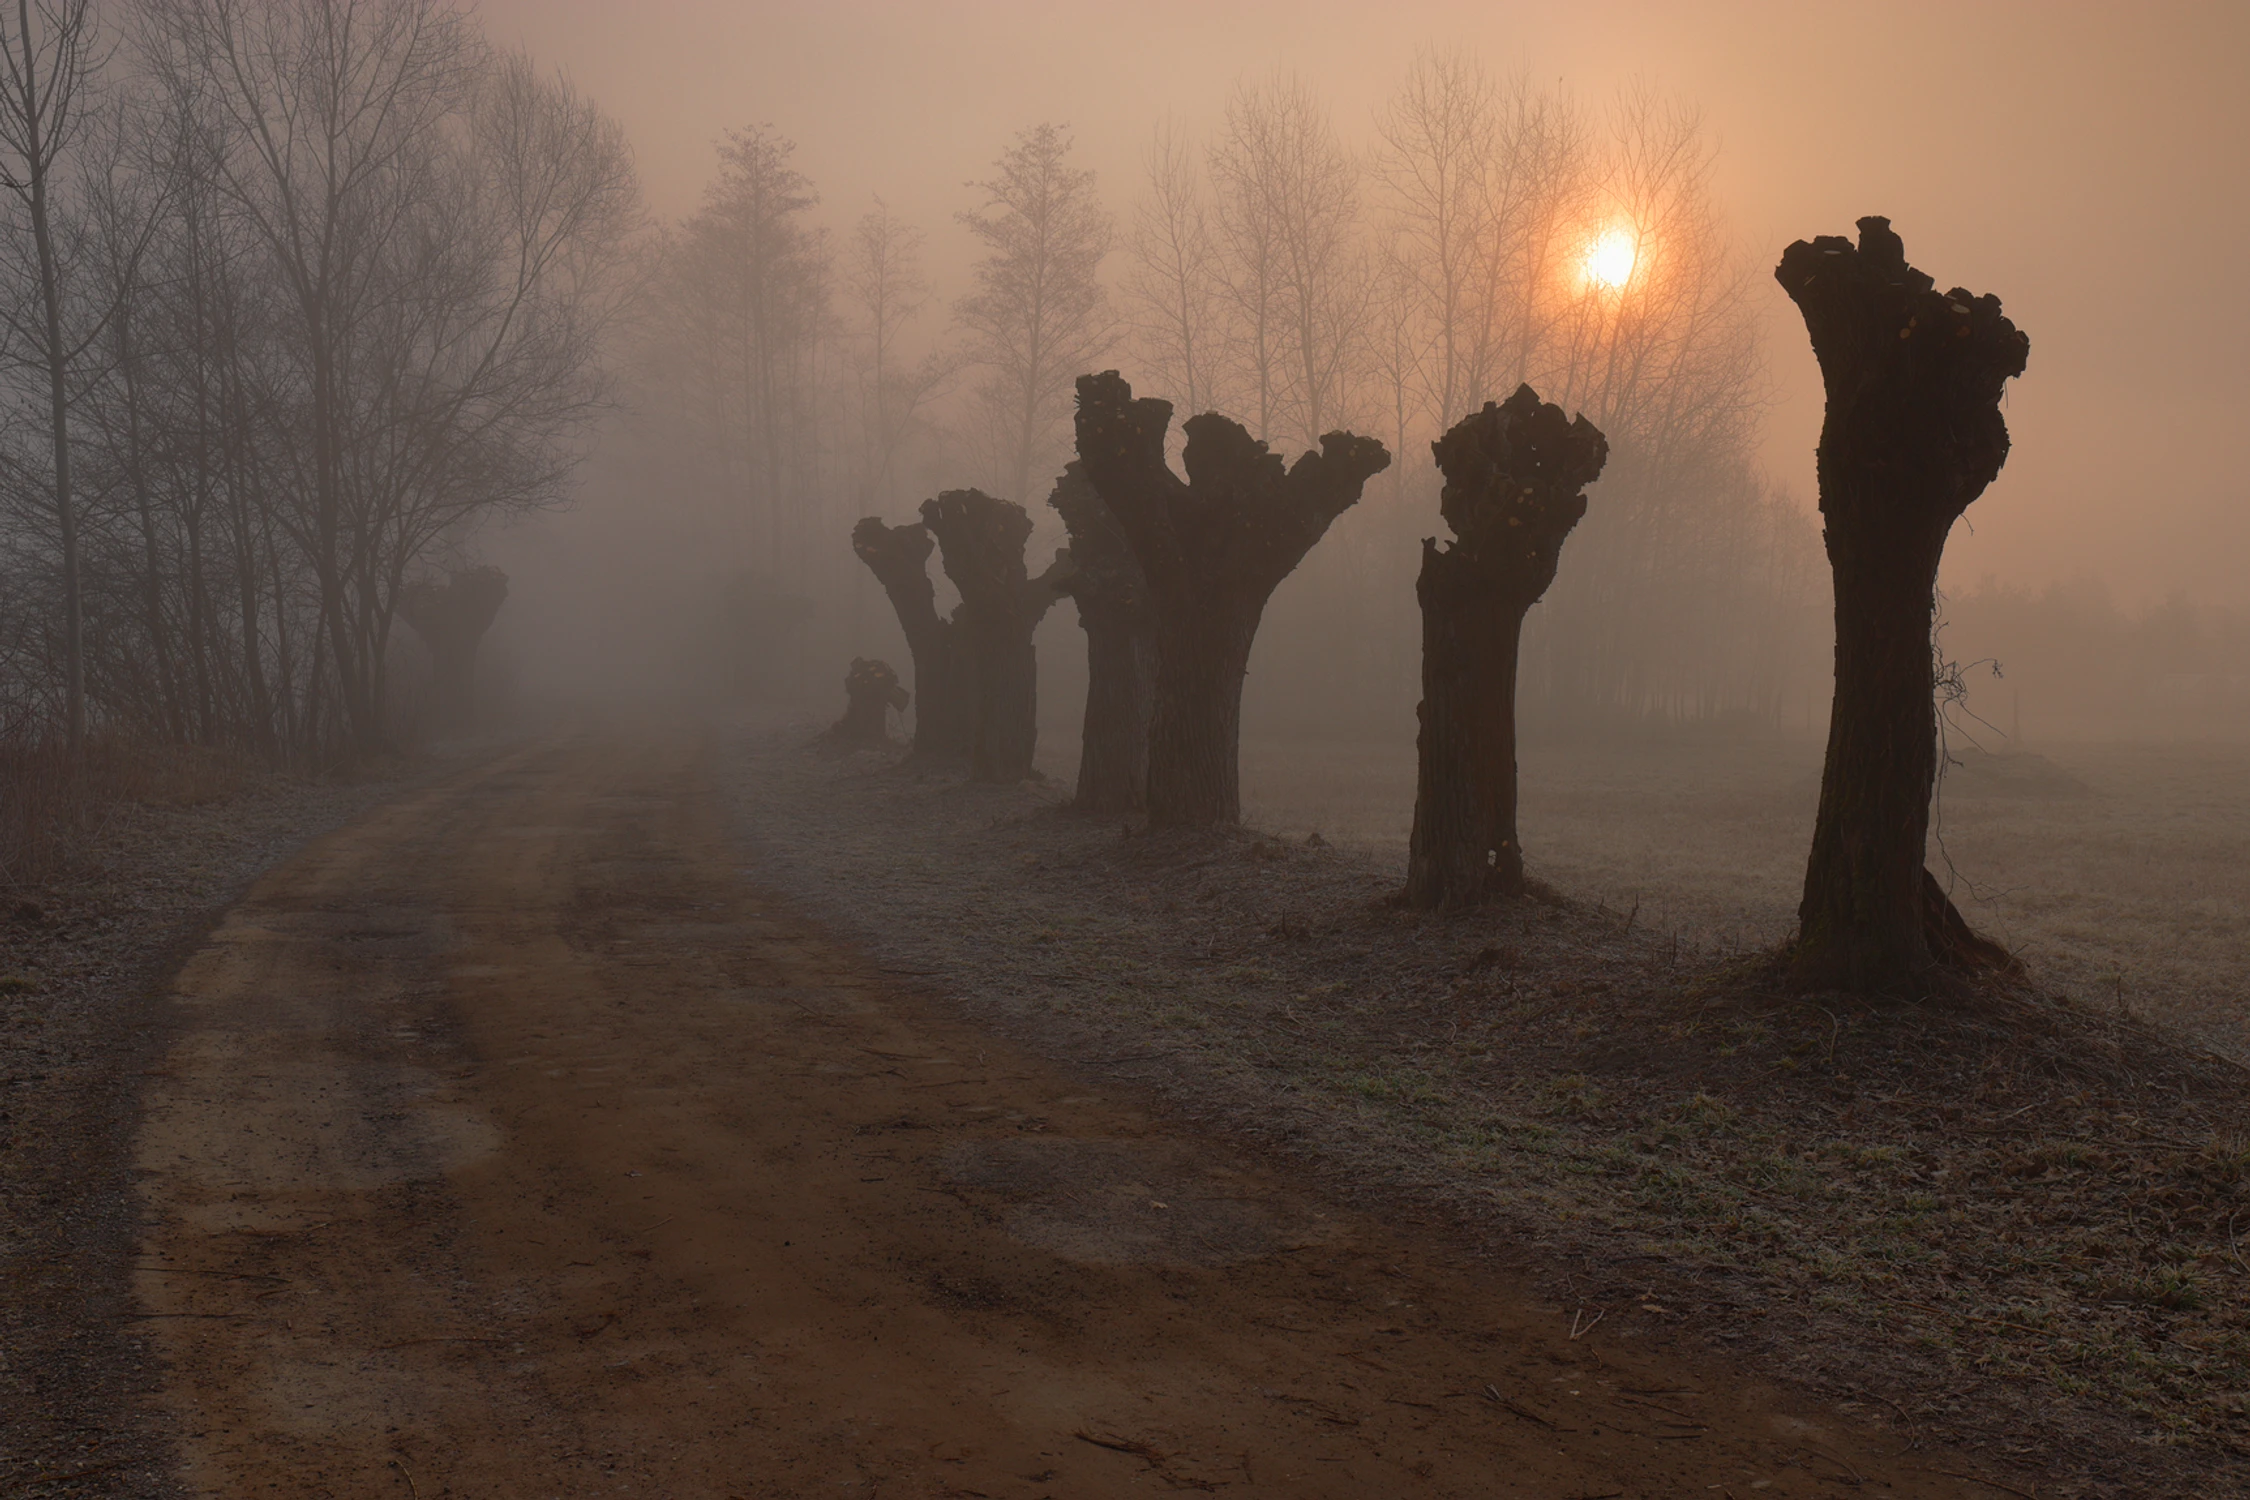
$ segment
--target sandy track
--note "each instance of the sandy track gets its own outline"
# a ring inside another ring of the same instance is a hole
[[[1557,1318],[1438,1243],[1368,1221],[1149,1114],[1086,1065],[1068,1072],[915,999],[741,876],[705,737],[650,733],[564,738],[485,764],[377,811],[262,880],[178,976],[181,1034],[153,1089],[137,1153],[149,1217],[137,1291],[169,1365],[167,1391],[188,1484],[212,1496],[1094,1497],[1196,1489],[1274,1496],[1781,1496],[1975,1493],[1933,1459],[1718,1371],[1568,1339]]]

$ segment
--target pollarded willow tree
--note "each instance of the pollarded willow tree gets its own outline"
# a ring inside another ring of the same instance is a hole
[[[401,588],[397,597],[397,612],[424,642],[431,654],[433,719],[440,730],[457,731],[469,728],[475,718],[475,671],[478,649],[508,596],[508,578],[498,567],[482,566],[453,571],[445,583],[424,579]]]
[[[1023,551],[1034,527],[1022,506],[972,490],[945,491],[921,506],[924,526],[941,547],[944,569],[962,597],[950,629],[972,661],[973,701],[968,710],[971,779],[1005,784],[1032,776],[1037,736],[1035,631],[1070,573],[1070,555],[1061,552],[1045,574],[1030,577]]]
[[[923,524],[891,526],[872,516],[858,521],[852,533],[853,550],[886,590],[906,640],[914,667],[916,718],[913,757],[920,762],[951,763],[968,759],[974,734],[972,658],[964,646],[959,626],[939,614],[927,564],[936,543]]]
[[[828,744],[846,747],[870,747],[891,745],[887,716],[893,711],[904,712],[911,698],[888,663],[879,660],[855,657],[843,681],[848,704],[844,716],[822,736]]]
[[[1122,527],[1075,461],[1058,479],[1049,501],[1065,522],[1074,569],[1062,590],[1074,599],[1087,641],[1088,678],[1079,772],[1072,807],[1080,812],[1101,815],[1137,814],[1146,809],[1149,727],[1155,677],[1156,648],[1148,585]]]
[[[1516,692],[1518,656],[1525,616],[1555,579],[1563,542],[1588,509],[1583,489],[1598,477],[1609,453],[1605,436],[1582,416],[1573,421],[1525,384],[1503,404],[1488,403],[1431,445],[1444,481],[1440,511],[1458,538],[1447,547],[1426,539],[1417,590],[1424,621],[1423,688],[1418,745],[1418,786],[1405,897],[1410,906],[1458,908],[1524,892],[1525,872],[1517,828]]]
[[[1146,578],[1155,613],[1156,679],[1150,726],[1147,804],[1151,827],[1195,827],[1237,822],[1240,816],[1238,755],[1241,695],[1250,652],[1268,598],[1343,512],[1357,502],[1367,480],[1387,467],[1391,457],[1380,442],[1340,431],[1323,435],[1321,446],[1288,465],[1231,419],[1207,412],[1185,422],[1184,481],[1170,470],[1164,452],[1173,407],[1158,398],[1134,398],[1128,383],[1111,371],[1079,378],[1076,436],[1082,470],[1117,520]]]
[[[2006,382],[2025,370],[2029,340],[2003,314],[1998,297],[1936,291],[1933,279],[1910,265],[1887,218],[1859,219],[1860,242],[1828,235],[1787,247],[1775,276],[1801,309],[1822,373],[1827,405],[1818,452],[1819,493],[1835,595],[1835,689],[1821,794],[1793,958],[1796,977],[1808,986],[1877,994],[1923,995],[1942,971],[2013,966],[2005,950],[1972,932],[1923,862],[1938,753],[1932,627],[1939,562],[1950,528],[1999,473],[2010,445],[2000,406]]]

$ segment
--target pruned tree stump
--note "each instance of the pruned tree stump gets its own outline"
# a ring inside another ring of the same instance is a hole
[[[425,579],[402,587],[396,601],[397,612],[425,643],[432,657],[431,722],[442,733],[461,733],[474,726],[476,717],[475,678],[477,655],[481,642],[509,595],[506,573],[489,565],[453,571],[444,584]]]
[[[935,606],[935,590],[926,568],[936,543],[923,524],[891,526],[874,517],[856,523],[851,536],[855,553],[883,585],[906,639],[913,664],[916,717],[912,759],[922,763],[953,764],[967,761],[973,741],[974,663],[955,624],[940,615]]]
[[[1240,821],[1239,734],[1242,686],[1256,630],[1272,592],[1391,459],[1381,442],[1340,431],[1323,435],[1320,448],[1287,465],[1238,423],[1211,412],[1185,422],[1184,481],[1170,470],[1164,453],[1172,406],[1155,398],[1135,399],[1128,383],[1111,371],[1079,378],[1075,426],[1081,469],[1115,517],[1143,572],[1155,610],[1156,675],[1150,722],[1147,810],[1151,827],[1204,827]]]
[[[1417,795],[1404,900],[1414,907],[1456,909],[1525,893],[1525,870],[1517,826],[1518,789],[1516,687],[1524,617],[1556,577],[1562,544],[1588,508],[1583,489],[1601,473],[1609,453],[1605,436],[1581,415],[1575,422],[1525,384],[1503,404],[1488,403],[1431,445],[1444,480],[1440,512],[1456,536],[1448,545],[1426,538],[1417,590],[1424,623],[1423,696],[1419,712]]]
[[[973,693],[968,716],[970,779],[1003,785],[1033,776],[1037,733],[1037,673],[1034,634],[1071,570],[1069,554],[1060,552],[1048,570],[1035,579],[1029,575],[1023,551],[1034,527],[1022,506],[972,490],[945,491],[921,506],[924,528],[937,540],[946,572],[961,596],[951,629],[972,660]]]
[[[1887,219],[1860,219],[1860,242],[1826,236],[1787,247],[1775,277],[1800,308],[1822,373],[1827,403],[1818,454],[1820,505],[1835,588],[1835,688],[1820,800],[1791,960],[1794,977],[1806,987],[1901,996],[1925,995],[1946,972],[2016,966],[2003,949],[1973,932],[1924,865],[1938,752],[1931,627],[1940,559],[1950,528],[1999,473],[2010,447],[2000,405],[2007,382],[2026,368],[2029,340],[2003,315],[1998,297],[1936,291],[1933,279],[1911,266]]]
[[[845,748],[887,747],[894,744],[888,724],[891,711],[903,712],[909,706],[910,696],[890,664],[876,659],[854,658],[843,682],[848,704],[844,716],[822,736],[828,743]]]

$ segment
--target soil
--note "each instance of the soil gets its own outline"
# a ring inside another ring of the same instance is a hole
[[[336,825],[396,791],[396,781],[379,777],[348,783],[253,775],[203,764],[160,803],[112,804],[71,849],[68,869],[33,887],[10,884],[0,905],[0,1495],[152,1497],[172,1493],[167,1448],[141,1403],[156,1381],[129,1286],[137,1225],[129,1159],[140,1091],[167,1042],[163,982],[230,900],[311,834]]]
[[[745,790],[741,757],[704,733],[642,729],[556,738],[431,782],[330,835],[257,883],[178,973],[175,1040],[151,1078],[135,1155],[146,1212],[134,1291],[167,1372],[161,1394],[188,1489],[213,1496],[812,1495],[1087,1497],[1183,1490],[1282,1496],[1941,1496],[2009,1493],[1984,1466],[1670,1337],[1664,1307],[1562,1300],[1483,1255],[1445,1214],[1259,1153],[1137,1081],[1180,1043],[1127,1025],[1011,1022],[975,966],[916,975],[855,927],[795,840],[813,825],[773,813],[788,784]],[[885,843],[863,819],[833,843],[874,894],[898,871],[998,892],[997,875],[909,826]],[[1040,817],[1041,795],[1007,789],[967,809]],[[995,911],[992,942],[1014,953],[1021,989],[1038,961]],[[748,807],[753,856],[746,871],[735,809]]]

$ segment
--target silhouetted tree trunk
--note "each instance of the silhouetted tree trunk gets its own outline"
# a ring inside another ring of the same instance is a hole
[[[946,491],[921,506],[925,529],[938,540],[946,572],[962,597],[953,623],[974,658],[975,694],[971,740],[971,779],[984,782],[1013,783],[1032,775],[1037,733],[1037,672],[1033,632],[1057,597],[1070,565],[1066,552],[1038,579],[1030,579],[1023,554],[1033,526],[1022,506],[974,490]]]
[[[1129,384],[1112,371],[1078,379],[1077,446],[1084,473],[1113,513],[1142,567],[1154,603],[1157,669],[1149,742],[1148,809],[1151,827],[1212,825],[1239,821],[1239,727],[1242,684],[1262,611],[1272,592],[1390,459],[1380,441],[1332,432],[1285,470],[1281,459],[1230,419],[1206,412],[1184,423],[1186,482],[1170,472],[1163,447],[1173,408],[1161,399],[1134,399]]]
[[[1457,908],[1523,892],[1526,878],[1517,830],[1516,683],[1523,618],[1555,579],[1561,545],[1587,509],[1583,488],[1599,475],[1608,455],[1606,437],[1582,416],[1574,422],[1525,384],[1508,400],[1464,419],[1431,446],[1444,479],[1440,511],[1458,539],[1445,547],[1427,538],[1417,588],[1424,624],[1423,685],[1418,744],[1418,785],[1405,899],[1414,907]]]
[[[1058,480],[1049,500],[1068,528],[1074,572],[1062,589],[1074,599],[1087,640],[1088,680],[1079,771],[1073,808],[1104,816],[1138,814],[1146,809],[1149,729],[1155,677],[1155,637],[1146,581],[1123,530],[1075,461]]]
[[[478,647],[508,595],[507,576],[497,567],[485,566],[454,572],[444,586],[428,581],[407,586],[398,593],[397,612],[429,647],[432,665],[432,722],[443,733],[469,729],[476,719],[475,672]]]
[[[873,517],[858,521],[851,536],[855,552],[882,584],[895,610],[913,660],[915,678],[916,728],[912,759],[922,762],[949,763],[967,760],[973,740],[973,661],[962,643],[963,631],[936,612],[934,587],[925,567],[935,545],[925,526],[914,524],[892,527]]]
[[[887,746],[892,744],[887,717],[892,710],[904,711],[910,700],[894,669],[881,660],[854,658],[844,682],[848,706],[842,719],[828,730],[824,738],[834,744],[846,746]]]
[[[2003,316],[1997,297],[1935,292],[1933,279],[1910,266],[1886,218],[1859,219],[1860,243],[1828,236],[1787,248],[1775,274],[1802,312],[1822,370],[1827,406],[1818,455],[1820,503],[1835,586],[1835,693],[1823,780],[1793,959],[1798,980],[1812,987],[1901,995],[1926,993],[1936,969],[2013,966],[2004,950],[1972,933],[1923,864],[1938,750],[1931,629],[1936,576],[1949,528],[1999,472],[2010,445],[1999,406],[2006,381],[2025,369],[2029,340]]]

